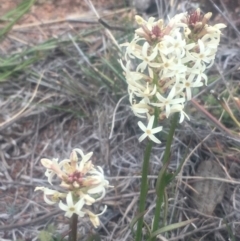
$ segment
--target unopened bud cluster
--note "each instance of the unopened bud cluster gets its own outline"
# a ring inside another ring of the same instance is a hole
[[[120,60],[121,65],[125,73],[130,101],[134,114],[141,118],[147,118],[149,122],[146,128],[141,121],[138,124],[144,133],[139,139],[140,142],[147,136],[155,142],[160,144],[160,141],[152,135],[162,130],[162,127],[152,128],[154,124],[154,117],[158,117],[159,121],[167,118],[173,113],[180,112],[180,122],[184,121],[184,116],[188,116],[183,111],[185,102],[192,98],[192,89],[199,87],[207,83],[208,78],[204,72],[213,65],[218,45],[219,45],[221,32],[220,29],[226,27],[224,24],[217,24],[213,26],[208,25],[208,21],[211,17],[211,13],[202,15],[199,9],[190,14],[186,13],[182,13],[175,16],[165,25],[163,20],[153,21],[155,20],[152,16],[146,21],[139,16],[135,17],[137,23],[140,27],[135,31],[135,35],[132,41],[121,45],[125,48],[125,64]]]
[[[58,203],[60,209],[65,210],[65,216],[70,218],[74,213],[82,217],[86,214],[89,215],[90,220],[95,227],[99,226],[99,220],[98,216],[102,214],[106,209],[106,205],[103,211],[99,214],[95,214],[85,207],[84,205],[91,205],[97,201],[101,200],[105,196],[106,190],[105,188],[109,186],[108,181],[104,177],[104,173],[101,167],[95,167],[92,163],[90,159],[93,153],[92,152],[85,155],[80,149],[74,149],[71,154],[69,159],[65,159],[59,162],[58,163],[58,159],[48,160],[50,159],[41,159],[41,163],[46,169],[45,175],[47,176],[49,182],[52,186],[53,177],[56,175],[60,180],[59,188],[63,190],[62,192],[44,187],[36,187],[35,191],[40,189],[44,194],[44,198],[45,202],[51,205]],[[82,156],[80,161],[78,155]]]

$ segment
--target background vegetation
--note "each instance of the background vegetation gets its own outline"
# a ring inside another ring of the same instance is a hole
[[[89,222],[81,221],[78,228],[83,240],[132,240],[130,224],[136,213],[139,191],[140,177],[144,143],[139,144],[138,137],[141,132],[137,126],[137,118],[133,116],[128,104],[127,87],[118,60],[122,56],[115,42],[122,43],[130,39],[136,26],[133,20],[137,10],[141,15],[167,19],[177,13],[201,7],[203,12],[213,11],[212,24],[222,22],[228,26],[224,31],[214,67],[208,73],[210,83],[195,95],[195,99],[185,107],[190,119],[179,126],[173,143],[170,169],[175,171],[184,155],[186,159],[183,169],[183,176],[177,178],[168,190],[169,204],[166,222],[169,224],[197,217],[195,222],[173,232],[163,233],[163,240],[240,240],[240,179],[239,123],[240,117],[239,82],[240,38],[239,25],[240,3],[234,0],[194,1],[172,0],[152,1],[146,9],[139,9],[138,4],[131,6],[128,2],[110,1],[92,1],[93,5],[101,18],[100,23],[92,8],[82,1],[44,1],[22,0],[6,7],[2,4],[0,19],[1,28],[0,33],[0,103],[1,107],[0,118],[0,224],[0,240],[60,240],[68,234],[68,221],[56,207],[47,205],[43,200],[42,194],[33,192],[36,186],[48,186],[44,173],[44,169],[38,160],[44,157],[66,158],[74,147],[82,148],[85,152],[94,151],[93,164],[104,166],[105,172],[114,188],[109,191],[102,203],[108,205],[108,210],[101,219],[102,225],[98,230],[94,230]],[[205,160],[215,160],[224,168],[226,185],[224,198],[212,214],[206,215],[198,211],[192,204],[191,185],[198,165]],[[148,209],[145,218],[150,224],[153,216],[155,184],[158,172],[162,165],[162,156],[166,137],[162,136],[163,144],[153,148],[149,181]],[[52,8],[56,11],[45,11]]]

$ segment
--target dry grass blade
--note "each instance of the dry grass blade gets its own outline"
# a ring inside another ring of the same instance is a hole
[[[0,124],[0,130],[2,130],[2,129],[7,127],[9,125],[14,122],[24,114],[24,112],[29,106],[31,104],[37,93],[38,88],[42,79],[43,73],[42,74],[38,81],[35,89],[33,93],[31,98],[30,99],[19,112],[14,115],[9,119],[11,120],[6,120],[5,122],[1,123]]]

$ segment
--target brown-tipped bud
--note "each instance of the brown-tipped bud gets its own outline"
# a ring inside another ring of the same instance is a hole
[[[163,33],[162,36],[167,35],[169,35],[172,30],[174,26],[174,22],[173,24],[168,24],[164,30],[163,29]]]
[[[151,40],[151,33],[148,28],[144,25],[142,25],[142,27],[135,30],[135,33],[140,37],[145,38],[150,44]]]
[[[166,113],[163,112],[159,114],[159,120],[161,121],[166,119]]]
[[[202,22],[197,22],[194,27],[194,32],[198,32],[198,30],[202,28],[204,25],[203,26]]]
[[[166,83],[166,80],[161,79],[158,81],[159,87],[163,87]]]
[[[208,33],[206,29],[206,27],[202,29],[197,35],[197,39],[201,39],[202,37]]]
[[[151,31],[148,29],[147,25],[142,25],[142,29],[147,36],[150,36],[151,35]]]
[[[151,115],[154,115],[155,111],[155,109],[156,108],[152,107],[147,108],[149,109],[148,113]]]
[[[193,12],[190,14],[189,13],[188,20],[188,25],[191,26],[196,26],[194,25],[198,22],[200,22],[201,15],[200,10],[199,8],[197,9]]]
[[[160,39],[162,34],[162,32],[158,25],[154,25],[156,26],[153,26],[151,34],[151,37],[154,41],[156,39]]]
[[[146,82],[151,84],[152,82],[153,84],[153,79],[151,77],[147,77],[145,80]],[[143,79],[144,79],[144,78],[143,77]]]

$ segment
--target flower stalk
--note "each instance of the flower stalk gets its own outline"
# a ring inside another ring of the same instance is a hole
[[[142,232],[143,221],[144,217],[145,205],[147,196],[148,188],[148,182],[147,177],[149,169],[150,157],[153,144],[154,143],[150,140],[148,140],[148,142],[146,146],[142,168],[141,189],[140,187],[140,198],[138,210],[139,213],[142,214],[138,220],[137,227],[137,229],[135,239],[136,241],[141,240]]]
[[[157,230],[159,226],[159,221],[160,217],[161,209],[163,202],[164,193],[169,181],[169,177],[167,175],[167,169],[170,162],[171,150],[171,146],[176,128],[178,123],[179,114],[175,112],[172,122],[168,136],[165,150],[162,163],[163,163],[163,166],[159,172],[156,187],[156,195],[157,193],[156,206],[155,211],[153,224],[152,231],[153,232]],[[155,241],[157,237],[155,237],[151,239],[151,241]]]
[[[70,228],[69,226],[70,231],[68,241],[77,241],[77,227],[78,219],[78,215],[74,213],[71,218],[70,221]]]
[[[161,142],[155,135],[160,132],[164,127],[159,124],[162,120],[173,117],[172,125],[169,133],[163,160],[163,166],[159,172],[156,189],[157,197],[155,215],[152,230],[154,232],[158,229],[159,225],[160,213],[166,187],[169,183],[171,179],[171,175],[166,171],[170,161],[171,146],[175,130],[178,122],[182,123],[185,118],[190,119],[184,111],[184,107],[187,101],[191,100],[193,89],[207,84],[208,78],[204,72],[213,65],[218,45],[220,41],[221,29],[227,27],[223,24],[209,25],[209,20],[213,14],[209,13],[202,15],[200,9],[197,9],[191,13],[181,13],[174,16],[166,25],[162,19],[156,20],[151,16],[147,21],[137,15],[135,19],[139,27],[135,32],[134,38],[130,41],[121,45],[124,49],[124,59],[120,60],[128,86],[129,99],[133,113],[144,121],[145,118],[147,125],[140,121],[137,123],[143,133],[139,138],[139,143],[148,138],[142,166],[142,173],[139,209],[140,214],[144,213],[147,191],[147,177],[150,158],[153,142],[160,144]],[[138,220],[137,230],[135,240],[140,241],[142,236],[143,215]]]

